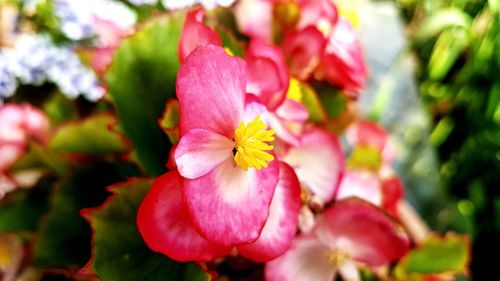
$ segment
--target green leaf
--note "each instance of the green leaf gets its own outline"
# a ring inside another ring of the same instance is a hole
[[[60,123],[66,121],[72,120],[77,118],[77,109],[74,101],[67,98],[61,93],[56,93],[51,96],[49,100],[44,103],[43,107],[44,111],[50,119],[52,123]]]
[[[138,208],[152,183],[150,179],[134,179],[112,187],[110,191],[114,193],[102,207],[87,212],[86,216],[94,230],[94,240],[92,268],[103,281],[139,281],[143,280],[174,281],[182,280],[189,281],[207,281],[211,277],[194,264],[185,264],[175,262],[162,255],[152,252],[144,243],[137,229],[135,221]]]
[[[19,190],[6,195],[0,202],[0,232],[29,231],[35,231],[37,227],[39,218],[48,210],[48,190],[39,184],[31,190]]]
[[[175,96],[175,86],[176,76],[179,66],[177,45],[179,41],[183,19],[179,14],[169,14],[169,16],[157,18],[145,24],[144,28],[122,42],[114,56],[112,64],[105,78],[109,86],[109,93],[115,105],[124,131],[134,146],[137,156],[145,170],[151,175],[156,176],[165,172],[164,162],[166,162],[171,145],[167,137],[158,125],[157,120],[161,117],[167,100]]]
[[[440,34],[439,38],[436,42],[428,65],[430,78],[434,80],[439,80],[444,78],[448,73],[459,57],[467,47],[469,43],[469,36],[466,30],[460,28],[455,29],[449,29]]]
[[[323,122],[327,119],[327,115],[315,90],[309,85],[305,83],[300,82],[301,97],[301,101],[307,109],[309,114],[309,121],[314,122]]]
[[[116,153],[125,152],[127,148],[125,141],[119,134],[111,131],[110,127],[114,125],[116,121],[113,116],[106,114],[98,114],[81,121],[69,122],[64,125],[60,128],[52,139],[49,145],[49,148],[58,152],[69,153],[76,153],[98,155],[109,153]]]
[[[327,84],[318,84],[314,85],[319,98],[329,118],[334,118],[339,117],[346,107],[347,105],[348,99],[342,92],[342,91],[337,88],[331,86]]]
[[[416,36],[416,41],[424,41],[436,35],[440,32],[447,28],[452,27],[461,27],[467,29],[469,29],[473,21],[469,15],[463,11],[457,8],[449,8],[441,9],[437,12],[433,14],[425,20]]]
[[[398,280],[410,280],[409,275],[412,279],[419,280],[414,276],[421,276],[433,274],[446,274],[450,275],[455,274],[464,273],[467,269],[470,257],[470,243],[467,237],[455,234],[449,234],[443,237],[440,237],[436,235],[432,235],[419,246],[413,250],[406,256],[402,260],[397,266],[395,270]]]
[[[137,166],[128,162],[109,163],[99,162],[79,170],[63,181],[53,192],[53,196],[50,203],[51,207],[47,215],[41,220],[38,237],[35,249],[34,265],[43,266],[83,265],[90,259],[91,239],[91,230],[87,223],[80,215],[80,209],[94,207],[103,203],[109,193],[105,188],[111,184],[124,180],[128,177],[138,176]]]

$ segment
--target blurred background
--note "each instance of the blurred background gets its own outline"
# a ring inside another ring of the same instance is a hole
[[[364,112],[370,118],[379,121],[388,129],[400,152],[396,168],[405,181],[407,198],[418,210],[432,229],[443,232],[448,230],[469,233],[473,241],[473,250],[471,268],[473,280],[500,280],[500,270],[495,266],[500,258],[500,45],[500,1],[458,0],[433,1],[429,0],[401,0],[397,1],[374,1],[360,8],[361,18],[360,31],[368,64],[372,72],[368,82],[367,94],[361,95],[361,104]]]

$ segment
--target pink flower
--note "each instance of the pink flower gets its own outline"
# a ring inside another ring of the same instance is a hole
[[[321,60],[321,64],[315,73],[315,77],[320,80],[325,80],[332,84],[353,92],[357,92],[364,87],[364,81],[368,73],[366,66],[364,62],[361,47],[354,30],[348,20],[340,18],[334,27],[332,32],[328,35],[328,42],[325,48],[324,54]]]
[[[19,105],[12,104],[0,105],[0,195],[1,199],[6,192],[12,191],[20,185],[15,176],[9,173],[9,169],[24,155],[29,141],[31,140],[44,141],[48,132],[49,123],[45,115],[39,110],[27,104]]]
[[[180,117],[180,141],[176,149],[174,156],[180,175],[184,178],[182,188],[182,196],[196,228],[205,239],[223,245],[232,245],[252,242],[258,238],[269,213],[269,206],[279,177],[279,163],[271,152],[274,147],[270,144],[274,139],[274,131],[266,129],[266,125],[258,115],[245,115],[246,64],[240,59],[227,55],[221,47],[211,45],[194,50],[178,71],[177,86],[177,95],[179,99]]]
[[[179,58],[181,62],[184,62],[191,52],[198,47],[203,46],[210,44],[218,45],[222,45],[221,40],[217,32],[213,30],[204,24],[203,25],[204,10],[200,7],[189,11],[186,17],[184,25],[182,30],[181,37],[179,44]]]
[[[346,137],[349,144],[353,147],[354,151],[361,149],[364,154],[370,153],[373,161],[378,162],[377,165],[368,165],[364,168],[363,163],[354,163],[346,171],[342,177],[336,196],[337,199],[341,199],[355,196],[363,199],[383,208],[391,214],[397,217],[398,215],[397,207],[400,200],[404,199],[404,186],[401,180],[395,175],[390,166],[395,157],[395,153],[389,141],[388,135],[381,126],[373,122],[365,120],[355,122],[347,131]]]
[[[175,260],[183,262],[190,261],[210,261],[227,255],[231,251],[231,246],[217,244],[202,237],[192,222],[189,212],[182,198],[182,177],[176,172],[169,172],[156,179],[150,191],[142,203],[139,210],[137,220],[139,230],[147,245],[153,250],[164,254]],[[261,262],[270,260],[282,254],[288,249],[297,229],[297,218],[300,206],[300,189],[297,178],[290,167],[282,163],[280,167],[280,177],[270,207],[269,215],[258,239],[251,243],[235,245],[240,254],[252,260]]]
[[[351,146],[356,147],[366,147],[374,149],[378,151],[382,159],[382,164],[386,165],[390,165],[393,161],[395,157],[395,153],[393,145],[390,143],[389,138],[385,129],[378,124],[374,122],[366,120],[359,120],[348,128],[346,135],[348,141]]]
[[[409,250],[409,241],[407,236],[401,232],[398,226],[373,205],[359,199],[353,198],[337,202],[333,207],[326,210],[314,228],[311,233],[299,236],[292,242],[292,246],[285,254],[266,264],[265,273],[267,281],[327,281],[334,280],[336,274],[340,274],[344,280],[361,280],[357,268],[359,263],[371,266],[381,266],[401,258]]]

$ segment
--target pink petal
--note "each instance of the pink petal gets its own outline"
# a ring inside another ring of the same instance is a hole
[[[250,43],[246,52],[245,61],[247,61],[249,78],[248,77],[247,91],[256,94],[271,111],[281,104],[285,98],[288,89],[289,79],[289,75],[283,54],[281,50],[258,39],[254,39]]]
[[[177,76],[177,95],[179,100],[180,116],[180,132],[181,138],[188,130],[196,128],[206,129],[227,137],[232,138],[235,130],[242,119],[243,115],[245,95],[246,65],[241,59],[227,55],[222,47],[211,45],[196,49],[181,66]]]
[[[382,202],[382,193],[380,180],[377,174],[367,171],[358,171],[346,170],[343,175],[336,195],[336,199],[339,200],[354,196],[361,198],[369,202],[378,206],[381,206]]]
[[[181,37],[179,44],[179,57],[181,62],[184,62],[191,52],[197,48],[201,46],[206,46],[210,44],[221,46],[222,45],[221,40],[217,32],[213,30],[204,24],[203,23],[204,11],[201,7],[192,10],[187,14],[184,25],[182,30]]]
[[[234,146],[233,141],[223,136],[204,129],[192,129],[183,136],[177,146],[174,156],[176,164],[180,174],[185,178],[194,179],[199,177],[205,175],[227,159],[232,157],[232,150]]]
[[[320,198],[324,203],[332,199],[336,190],[344,164],[344,159],[338,139],[333,135],[324,130],[318,128],[310,127],[303,134],[301,138],[301,142],[299,146],[290,148],[287,154],[282,160],[293,167],[298,176],[301,183],[308,187],[313,194]]]
[[[289,68],[291,75],[301,80],[307,80],[319,64],[322,57],[324,49],[326,45],[326,41],[323,35],[316,27],[309,26],[304,29],[287,33],[284,38],[282,43],[283,49]]]
[[[269,113],[266,106],[263,104],[259,98],[253,94],[248,94],[246,95],[245,104],[245,109],[243,121],[246,123],[250,122],[255,119],[255,117],[259,115],[261,120],[266,124],[270,123],[269,122],[268,117]]]
[[[357,122],[353,125],[348,128],[346,135],[348,142],[353,146],[368,146],[377,149],[382,152],[388,141],[388,136],[385,130],[378,124],[374,122],[366,120],[362,120]]]
[[[93,18],[94,23],[94,27],[99,39],[99,47],[109,48],[110,47],[114,49],[119,45],[123,37],[128,36],[129,32],[123,28],[119,26],[112,21],[107,20],[96,17]]]
[[[266,42],[270,42],[272,38],[272,26],[273,14],[272,16],[273,5],[272,1],[266,0],[241,0],[236,3],[233,10],[239,30],[244,34],[252,38],[256,38]]]
[[[106,72],[109,66],[112,62],[113,55],[115,51],[115,48],[98,48],[100,49],[96,49],[91,60],[91,66],[94,71],[100,75],[104,75]]]
[[[300,20],[297,25],[297,28],[303,28],[309,26],[317,26],[322,24],[326,22],[331,26],[335,25],[338,19],[338,12],[336,7],[333,1],[329,0],[298,0],[297,3],[300,8]]]
[[[320,68],[316,75],[317,78],[324,79],[333,84],[352,91],[358,91],[364,87],[364,81],[368,73],[364,60],[360,44],[356,37],[355,32],[348,20],[340,18],[330,36]]]
[[[230,249],[208,241],[201,237],[195,230],[182,200],[180,188],[181,179],[176,172],[169,172],[157,178],[141,205],[138,212],[137,221],[138,228],[145,242],[152,250],[162,253],[175,260],[183,262],[192,261],[210,261],[214,259],[222,257],[228,253]]]
[[[8,171],[25,152],[25,149],[23,144],[15,143],[3,143],[0,139],[0,174],[2,174]]]
[[[346,199],[338,202],[324,212],[316,227],[315,232],[321,241],[331,249],[335,249],[345,251],[355,260],[373,266],[380,266],[396,260],[406,254],[409,249],[409,242],[408,237],[400,232],[397,225],[379,209],[373,205],[367,202],[357,198]]]
[[[328,254],[328,249],[312,236],[302,236],[296,238],[292,243],[290,249],[281,256],[266,264],[265,271],[265,276],[267,281],[332,281],[335,275],[336,270],[334,266],[328,262],[327,258]]]
[[[263,262],[273,259],[282,254],[288,249],[297,230],[298,217],[301,204],[300,193],[300,185],[296,176],[292,168],[282,162],[280,164],[280,177],[270,207],[269,215],[259,238],[251,244],[238,246],[238,250],[241,255],[254,261]]]
[[[228,159],[206,175],[196,179],[184,179],[183,196],[193,220],[194,225],[202,236],[208,240],[224,245],[232,245],[253,242],[258,238],[269,213],[269,209],[274,190],[278,181],[279,171],[279,162],[275,160],[270,162],[268,167],[260,170],[250,169],[246,172],[234,163],[234,159]]]
[[[278,116],[283,119],[286,120],[298,122],[305,122],[309,118],[309,114],[307,108],[301,103],[287,98],[281,104],[275,111]]]
[[[268,116],[269,123],[271,128],[275,131],[276,136],[277,136],[282,140],[289,144],[296,146],[300,145],[299,136],[289,128],[290,123],[276,115],[275,113],[270,113]]]
[[[382,183],[382,189],[383,197],[382,204],[383,208],[387,210],[391,215],[397,216],[398,204],[404,197],[404,187],[403,183],[399,177],[395,175],[392,175],[386,178],[382,178],[381,185]]]

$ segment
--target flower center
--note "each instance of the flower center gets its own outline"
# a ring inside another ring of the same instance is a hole
[[[274,130],[266,130],[266,125],[261,121],[258,115],[254,120],[245,125],[243,121],[235,131],[234,136],[234,141],[235,145],[233,151],[235,163],[246,171],[250,168],[254,168],[258,170],[262,168],[267,168],[270,161],[274,160],[274,156],[266,151],[272,150],[273,146],[268,143],[274,141]]]
[[[336,267],[339,267],[345,263],[349,258],[349,254],[344,251],[340,250],[334,250],[330,252],[329,252],[327,256],[327,259],[329,263]]]

